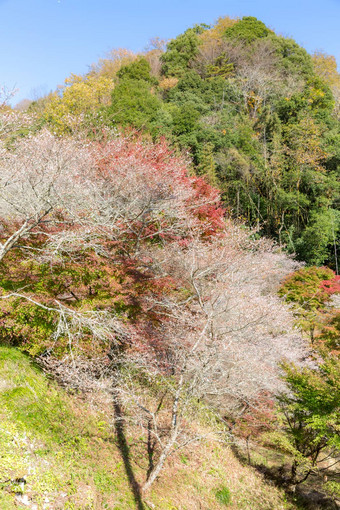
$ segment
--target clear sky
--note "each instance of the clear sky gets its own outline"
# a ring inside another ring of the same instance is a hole
[[[90,65],[112,48],[125,47],[136,51],[144,49],[150,38],[158,36],[164,39],[172,38],[196,23],[212,23],[220,16],[227,15],[233,17],[248,15],[256,16],[277,32],[292,37],[309,51],[321,50],[334,55],[340,63],[340,0],[161,0],[0,0],[0,21],[1,47],[0,56],[0,84],[20,89],[14,102],[53,90],[71,73],[84,74]]]

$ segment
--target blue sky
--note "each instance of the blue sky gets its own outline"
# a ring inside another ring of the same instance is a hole
[[[172,38],[197,22],[213,23],[219,16],[228,15],[232,17],[247,15],[256,16],[277,32],[292,37],[309,51],[323,50],[340,60],[340,0],[256,0],[143,0],[0,0],[0,32],[1,36],[0,69],[0,84],[20,88],[14,102],[53,90],[72,72],[82,74],[88,70],[88,66],[114,47],[126,47],[135,51],[142,50],[151,37]]]

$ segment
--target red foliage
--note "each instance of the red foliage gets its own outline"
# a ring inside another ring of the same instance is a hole
[[[340,293],[340,275],[334,275],[334,278],[327,280],[322,281],[320,285],[320,288],[325,291],[328,295],[332,295],[336,293]]]
[[[272,395],[265,391],[263,391],[251,404],[247,403],[244,408],[243,413],[235,419],[231,421],[227,419],[226,420],[232,430],[240,437],[247,439],[253,438],[255,440],[260,437],[263,433],[267,432],[273,428],[276,422],[275,411],[275,403]]]
[[[204,234],[208,236],[214,235],[224,227],[224,223],[225,209],[221,206],[220,191],[208,184],[202,177],[192,178],[192,187],[194,188],[195,192],[193,199],[194,213],[202,222],[205,222],[206,226]]]
[[[117,137],[116,139],[102,144],[98,143],[92,146],[92,151],[95,164],[95,176],[110,183],[120,185],[125,197],[133,195],[145,200],[146,204],[151,205],[150,210],[145,209],[142,216],[136,220],[135,226],[138,230],[146,219],[150,220],[150,211],[162,202],[171,206],[173,216],[197,221],[195,227],[200,229],[203,236],[210,236],[216,233],[224,227],[223,219],[225,211],[221,206],[220,194],[218,190],[209,185],[203,178],[189,175],[187,163],[183,157],[176,156],[164,140],[157,144],[150,144],[141,138]],[[179,232],[171,227],[173,219],[164,215],[163,222],[164,232],[159,233],[160,229],[159,223],[155,224],[149,221],[143,235],[151,238],[158,235],[162,238],[168,240],[179,240],[186,236],[187,232]],[[189,221],[191,229],[194,224]]]

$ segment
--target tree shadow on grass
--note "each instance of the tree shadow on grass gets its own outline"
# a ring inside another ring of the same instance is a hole
[[[126,439],[124,427],[124,419],[122,409],[117,399],[114,399],[113,405],[114,409],[115,419],[115,428],[117,439],[117,445],[120,451],[124,464],[125,470],[134,499],[138,510],[145,510],[145,507],[143,503],[140,487],[138,482],[135,477],[131,462],[130,451],[129,446]]]
[[[241,449],[234,444],[232,450],[235,456],[243,465],[247,465],[251,467],[272,483],[279,488],[284,490],[288,501],[293,504],[301,508],[308,510],[335,510],[340,508],[334,500],[322,490],[321,476],[315,476],[312,474],[306,482],[293,486],[289,483],[290,466],[281,464],[275,465],[269,467],[262,462],[253,459],[249,462],[250,458],[249,451]],[[333,473],[327,473],[330,480],[338,481],[340,476]]]

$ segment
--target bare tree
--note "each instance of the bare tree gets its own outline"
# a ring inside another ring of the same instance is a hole
[[[0,109],[2,109],[7,106],[9,102],[15,95],[17,91],[18,90],[14,87],[10,88],[3,85],[1,86],[0,87]]]
[[[186,173],[185,163],[182,159],[171,157],[165,144],[156,147],[118,137],[104,145],[86,143],[68,139],[58,139],[47,131],[42,131],[37,136],[21,139],[10,149],[3,144],[0,149],[0,262],[4,262],[9,252],[14,251],[18,261],[23,260],[53,265],[63,263],[67,260],[77,260],[80,253],[94,253],[115,265],[119,256],[136,257],[142,244],[156,238],[165,241],[167,237],[183,236],[188,228],[194,228],[199,222],[195,210],[206,204],[213,206],[218,199],[215,192],[207,198],[195,197],[196,191]],[[55,341],[62,336],[70,337],[69,346],[80,337],[80,331],[90,330],[94,339],[98,338],[97,323],[102,322],[101,328],[107,332],[111,322],[111,315],[104,311],[75,310],[69,300],[65,305],[64,296],[34,296],[29,286],[7,294],[3,292],[2,299],[25,299],[57,315]],[[107,333],[109,345],[112,336]],[[195,204],[189,205],[195,198]]]
[[[110,77],[115,77],[117,73],[122,66],[127,65],[134,61],[138,56],[130,50],[123,48],[116,48],[109,51],[105,56],[106,57],[101,58],[95,63],[90,66],[89,74],[95,74],[102,75]]]
[[[56,140],[48,131],[43,131],[33,139],[29,138],[20,141],[13,150],[8,150],[3,144],[0,148],[0,226],[1,230],[0,261],[4,258],[9,251],[18,245],[19,241],[37,234],[42,227],[61,224],[60,220],[55,215],[57,209],[64,209],[72,215],[75,203],[82,204],[85,197],[80,195],[76,177],[80,175],[89,162],[87,151],[79,147],[76,143],[69,140]]]
[[[151,349],[145,349],[138,339],[139,348],[124,354],[122,363],[127,369],[119,373],[114,395],[129,409],[129,413],[148,435],[149,468],[143,490],[147,491],[158,477],[168,457],[191,442],[202,439],[202,434],[191,431],[187,422],[197,409],[197,402],[202,401],[215,407],[221,413],[235,413],[246,404],[251,406],[262,391],[274,392],[283,387],[280,378],[279,362],[284,358],[301,362],[306,354],[305,347],[298,332],[294,332],[291,314],[275,295],[270,294],[273,272],[278,279],[285,270],[291,269],[293,264],[271,247],[255,243],[241,230],[229,225],[219,242],[212,244],[196,240],[183,250],[174,244],[153,260],[160,274],[170,274],[183,284],[182,294],[160,299],[150,295],[149,306],[155,309],[162,319],[159,326],[144,333],[143,342],[150,336],[152,345],[157,346],[153,353]],[[159,395],[152,398],[137,380],[149,380],[150,387],[158,387]]]
[[[53,337],[42,362],[66,383],[81,388],[103,389],[115,402],[125,406],[131,419],[145,429],[148,435],[149,468],[144,490],[148,490],[159,475],[169,455],[202,437],[200,431],[191,432],[187,419],[196,412],[199,400],[229,413],[254,400],[260,391],[275,391],[280,385],[278,363],[284,356],[290,361],[298,361],[305,355],[299,334],[293,330],[290,314],[273,292],[279,279],[294,268],[294,263],[267,240],[255,241],[253,233],[224,219],[219,204],[219,193],[201,179],[188,176],[185,159],[173,157],[164,143],[156,146],[118,136],[104,145],[57,139],[45,130],[35,137],[23,139],[10,150],[2,146],[0,156],[1,261],[13,250],[23,259],[46,264],[53,270],[54,265],[83,261],[84,254],[93,254],[112,269],[121,257],[138,272],[146,289],[141,292],[139,316],[130,323],[118,316],[105,301],[91,307],[80,298],[66,304],[61,296],[46,296],[47,291],[35,295],[27,288],[3,294],[0,301],[23,299],[56,315]],[[103,347],[94,359],[79,348],[83,338]],[[68,346],[63,359],[53,359],[53,351],[62,337]]]
[[[22,112],[27,110],[32,102],[33,102],[31,99],[25,98],[20,101],[14,106],[14,109]]]

